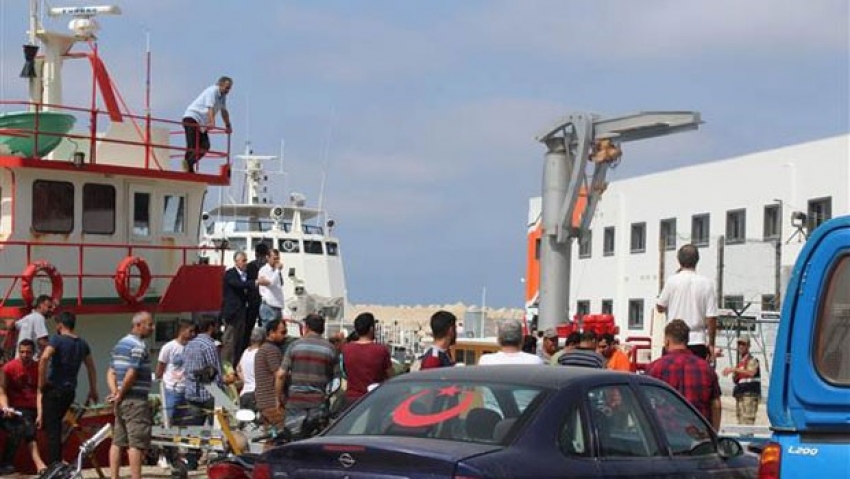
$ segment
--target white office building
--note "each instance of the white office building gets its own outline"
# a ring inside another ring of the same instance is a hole
[[[570,298],[570,313],[606,313],[614,315],[623,337],[651,334],[655,300],[665,280],[677,271],[676,250],[687,242],[701,247],[697,272],[714,280],[723,307],[739,307],[750,304],[747,314],[778,309],[776,296],[782,297],[796,258],[806,240],[806,234],[828,219],[850,213],[850,134],[772,150],[612,182],[602,196],[590,227],[590,235],[573,247]],[[535,198],[530,201],[529,229],[533,229],[540,216],[540,199]]]

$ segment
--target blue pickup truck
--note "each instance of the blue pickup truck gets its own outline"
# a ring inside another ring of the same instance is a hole
[[[786,478],[813,477],[820,479],[850,477],[850,216],[831,220],[823,224],[812,233],[797,260],[787,290],[777,337],[767,405],[773,435],[761,452],[759,478]]]

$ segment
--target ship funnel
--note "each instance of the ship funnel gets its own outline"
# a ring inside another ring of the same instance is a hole
[[[36,78],[35,58],[39,49],[39,45],[28,44],[23,46],[25,61],[23,68],[20,74],[20,78],[26,78],[31,79]]]

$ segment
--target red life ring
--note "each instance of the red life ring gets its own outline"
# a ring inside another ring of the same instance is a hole
[[[117,293],[126,303],[131,304],[137,303],[143,298],[151,283],[151,272],[146,262],[142,257],[134,256],[128,256],[119,263],[114,280]],[[141,282],[135,291],[131,291],[130,286],[130,280],[132,276],[131,270],[134,266],[138,269]]]
[[[44,260],[38,260],[28,265],[24,270],[21,277],[21,295],[24,302],[27,307],[32,306],[34,297],[32,280],[40,273],[44,273],[51,281],[51,298],[54,303],[58,304],[61,300],[63,296],[63,280],[61,275],[57,269],[50,263]]]

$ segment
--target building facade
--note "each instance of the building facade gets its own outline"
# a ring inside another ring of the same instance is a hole
[[[700,261],[696,271],[715,282],[721,308],[739,308],[748,305],[747,314],[778,310],[792,268],[809,232],[833,216],[848,214],[850,202],[850,135],[843,135],[772,150],[611,182],[601,199],[587,234],[574,244],[571,277],[570,314],[613,314],[623,336],[652,335],[655,318],[655,301],[666,279],[678,269],[676,250],[687,242],[700,247]],[[539,255],[540,198],[530,200],[527,307],[535,302]]]

